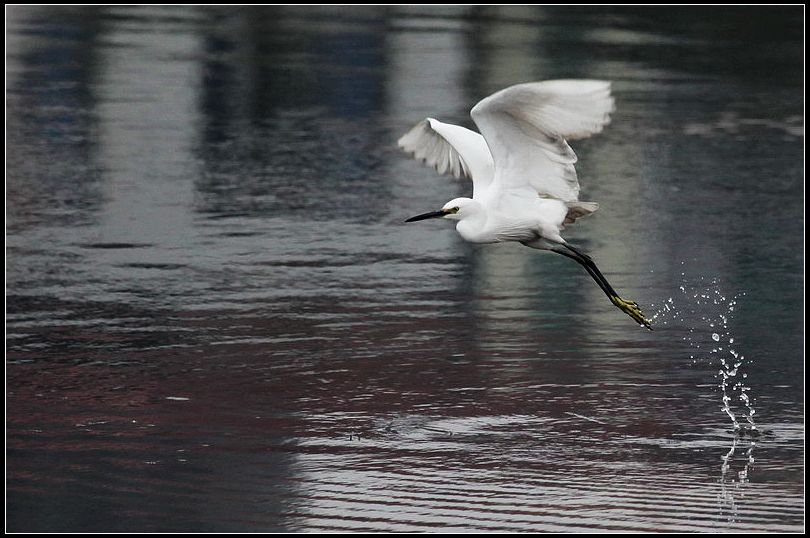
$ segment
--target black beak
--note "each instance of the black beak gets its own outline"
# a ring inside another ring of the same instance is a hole
[[[447,213],[443,210],[439,210],[418,215],[407,219],[405,222],[413,222],[433,218],[437,218],[445,216]]]

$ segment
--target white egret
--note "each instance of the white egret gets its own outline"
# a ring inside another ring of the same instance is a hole
[[[604,277],[591,258],[564,240],[560,234],[564,226],[596,211],[599,204],[579,201],[579,184],[574,165],[578,158],[565,139],[581,139],[600,132],[609,121],[614,105],[609,82],[594,80],[554,80],[514,85],[485,98],[472,108],[471,115],[481,134],[427,117],[398,140],[399,146],[441,173],[449,172],[456,177],[468,176],[473,181],[473,198],[454,198],[440,209],[408,218],[406,223],[432,218],[444,218],[458,221],[456,229],[465,240],[474,243],[493,243],[515,241],[532,248],[551,251],[572,259],[582,265],[614,304],[641,325],[653,330],[636,303],[621,298]]]

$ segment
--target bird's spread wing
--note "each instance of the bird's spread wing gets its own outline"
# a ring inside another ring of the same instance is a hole
[[[610,82],[592,80],[555,80],[514,85],[481,100],[471,111],[472,117],[486,140],[497,170],[494,181],[504,190],[526,190],[530,188],[540,195],[556,198],[566,202],[577,201],[579,192],[579,185],[574,164],[578,159],[566,140],[584,138],[599,132],[610,121],[609,114],[613,111],[614,101],[610,94]]]
[[[481,135],[463,127],[444,123],[432,118],[427,118],[416,125],[398,140],[398,145],[419,160],[434,168],[442,174],[448,172],[458,178],[464,176],[473,179],[474,191],[485,188],[490,184],[493,176],[493,160],[486,142]]]

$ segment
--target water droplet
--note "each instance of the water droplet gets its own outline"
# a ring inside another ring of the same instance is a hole
[[[719,341],[720,339],[720,337],[718,333],[713,333],[712,335],[712,339],[715,341]]]

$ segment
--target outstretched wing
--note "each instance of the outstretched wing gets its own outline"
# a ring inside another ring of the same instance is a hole
[[[441,174],[448,172],[457,178],[464,176],[472,178],[475,193],[483,190],[491,183],[493,176],[493,160],[486,142],[481,135],[463,127],[444,123],[432,118],[426,118],[415,126],[398,140],[398,145],[417,159],[436,169]]]
[[[594,80],[555,80],[514,85],[481,100],[471,111],[472,117],[485,139],[494,160],[496,172],[494,182],[505,191],[534,190],[538,195],[556,198],[566,202],[578,201],[579,185],[574,165],[578,159],[566,140],[584,138],[599,132],[610,121],[609,114],[614,110],[614,101],[611,95],[609,82]]]

